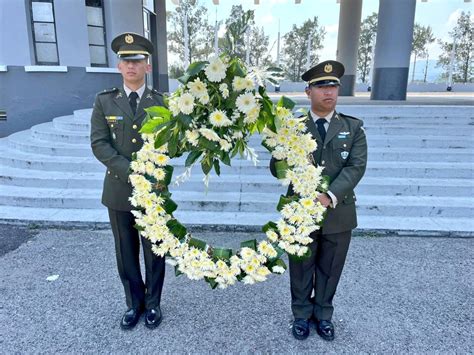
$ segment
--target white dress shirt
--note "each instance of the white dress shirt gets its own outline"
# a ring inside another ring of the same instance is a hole
[[[139,89],[135,91],[138,95],[137,104],[137,108],[145,89],[146,84],[144,83]],[[123,83],[123,87],[128,99],[131,92],[134,92],[124,84]]]

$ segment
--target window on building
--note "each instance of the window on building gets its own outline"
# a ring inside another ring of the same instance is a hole
[[[36,64],[41,65],[57,65],[59,64],[55,23],[54,7],[53,0],[31,0],[31,14],[33,38]]]
[[[85,0],[86,5],[88,30],[89,46],[91,66],[102,67],[108,67],[107,53],[104,18],[103,4],[103,0]]]

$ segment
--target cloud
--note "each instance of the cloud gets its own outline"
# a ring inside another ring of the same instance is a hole
[[[267,25],[275,22],[275,17],[271,14],[270,13],[268,14],[258,18],[258,24],[261,25]]]
[[[337,23],[335,24],[333,24],[324,26],[325,29],[328,34],[335,33],[337,33],[339,28],[339,24]]]

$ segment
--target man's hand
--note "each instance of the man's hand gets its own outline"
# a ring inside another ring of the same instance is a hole
[[[318,197],[319,202],[326,208],[330,206],[332,202],[331,198],[325,193],[320,193]]]

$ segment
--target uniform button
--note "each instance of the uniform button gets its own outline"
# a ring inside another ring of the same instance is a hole
[[[132,143],[136,143],[137,141],[134,137],[132,140]]]
[[[118,179],[118,175],[115,175],[115,178]]]
[[[343,144],[343,147],[347,147],[347,145],[345,144]]]
[[[110,175],[112,173],[109,171],[107,171],[107,174]]]
[[[323,149],[326,149],[326,145],[325,146],[324,144]]]
[[[111,124],[110,127],[113,128],[114,126],[114,124]]]
[[[132,127],[132,128],[136,130],[138,127],[138,126],[134,124]]]
[[[323,166],[325,163],[324,159],[321,163]]]

